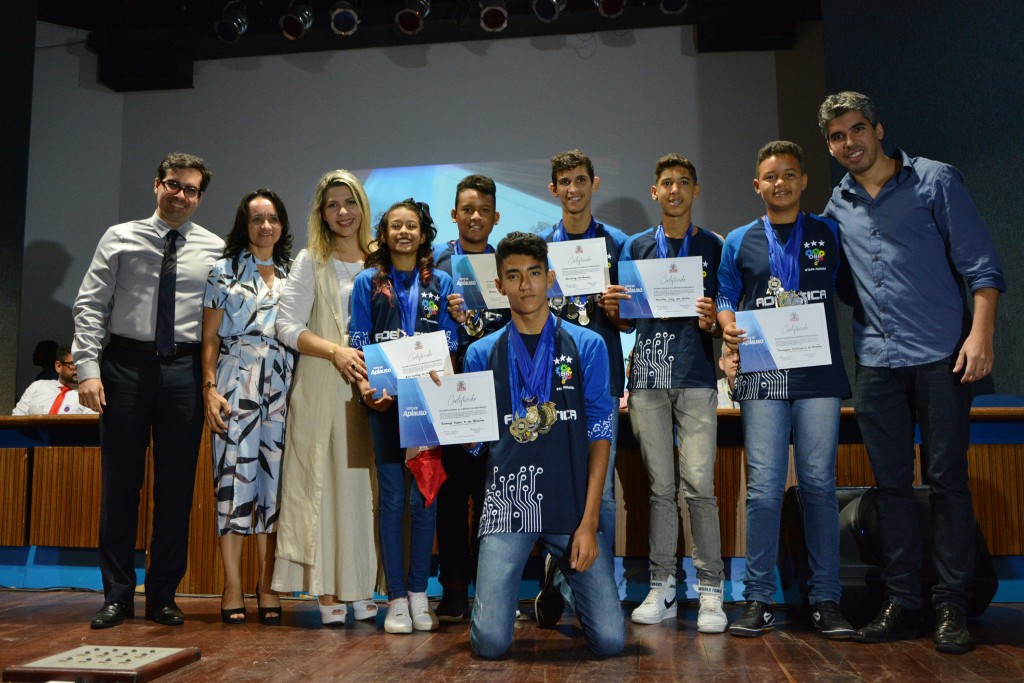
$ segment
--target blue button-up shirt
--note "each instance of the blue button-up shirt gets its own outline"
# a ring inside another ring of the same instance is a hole
[[[911,158],[899,149],[895,152],[903,160],[899,170],[882,188],[874,199],[848,173],[836,188],[823,214],[839,222],[841,242],[855,284],[854,345],[858,364],[875,367],[905,367],[937,361],[955,352],[969,330],[970,320],[964,293],[964,284],[972,292],[986,287],[1005,291],[1005,281],[996,249],[987,229],[967,191],[960,173],[952,166],[924,158]]]

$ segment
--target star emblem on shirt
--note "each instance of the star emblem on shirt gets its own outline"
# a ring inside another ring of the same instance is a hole
[[[569,364],[573,363],[572,362],[572,357],[567,355],[563,355],[555,358],[553,362],[557,365],[564,363]]]

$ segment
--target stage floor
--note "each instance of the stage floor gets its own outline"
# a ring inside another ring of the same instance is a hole
[[[532,681],[757,681],[899,681],[1024,681],[1024,604],[994,604],[982,616],[969,622],[978,647],[964,656],[942,655],[934,650],[929,636],[893,644],[871,645],[823,640],[810,626],[778,609],[776,631],[756,640],[696,633],[696,603],[681,603],[679,618],[649,627],[627,623],[627,646],[622,656],[606,660],[593,659],[583,643],[576,620],[567,615],[556,630],[542,630],[528,617],[518,621],[511,655],[497,662],[475,658],[468,643],[468,622],[445,626],[430,634],[390,635],[383,632],[383,609],[377,623],[358,623],[331,629],[321,627],[317,607],[313,601],[284,600],[284,625],[263,627],[256,621],[255,600],[249,600],[249,623],[238,627],[221,624],[217,598],[178,598],[178,603],[188,617],[184,627],[165,627],[137,618],[113,629],[94,631],[87,624],[102,601],[97,593],[68,591],[0,591],[0,670],[84,645],[200,647],[202,660],[158,680],[167,683],[193,681],[269,682],[350,680],[527,682]],[[741,605],[726,605],[730,620],[739,615]],[[532,605],[523,602],[524,617],[532,616]],[[143,599],[137,599],[136,612],[143,612]]]

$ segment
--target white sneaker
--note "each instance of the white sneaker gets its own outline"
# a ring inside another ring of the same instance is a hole
[[[321,619],[323,625],[344,624],[347,616],[347,607],[345,603],[337,603],[328,605],[320,602],[318,597],[318,603]]]
[[[643,624],[655,624],[669,618],[675,618],[677,614],[676,585],[675,577],[670,576],[664,581],[651,580],[650,585],[650,590],[644,601],[631,613],[631,619],[634,623]]]
[[[405,597],[401,597],[389,602],[387,613],[384,624],[384,628],[387,633],[411,633],[413,628],[413,623],[410,616],[409,605],[409,600]]]
[[[693,586],[699,597],[699,609],[697,621],[698,631],[704,633],[722,633],[727,629],[728,621],[722,608],[723,602],[723,589],[721,585],[715,586],[697,584]]]
[[[378,605],[371,599],[353,601],[352,606],[354,617],[357,620],[375,619],[378,612]]]
[[[437,630],[440,621],[430,608],[426,592],[409,592],[408,595],[409,606],[412,619],[412,626],[415,630],[426,631]]]

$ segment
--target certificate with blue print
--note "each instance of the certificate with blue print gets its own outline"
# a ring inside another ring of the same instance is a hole
[[[454,254],[451,259],[452,274],[455,290],[461,294],[464,300],[464,308],[468,310],[493,309],[508,309],[508,299],[499,292],[495,283],[497,276],[496,260],[494,254],[472,254],[466,255]]]
[[[619,284],[625,287],[631,299],[619,299],[619,316],[627,319],[697,317],[697,299],[704,296],[703,283],[703,257],[694,256],[623,261],[619,262]]]
[[[395,396],[398,388],[398,379],[428,375],[432,369],[441,374],[452,374],[452,369],[446,335],[442,330],[421,335],[407,336],[384,342],[364,346],[362,350],[367,369],[369,385],[376,390],[375,397],[379,399],[381,390],[387,390],[389,396]]]
[[[493,372],[489,371],[465,373],[441,377],[441,386],[436,385],[429,376],[398,380],[398,394],[400,443],[402,447],[476,443],[497,440],[499,436]]]
[[[746,330],[746,337],[739,347],[741,371],[746,372],[799,368],[832,364],[826,321],[824,303],[814,303],[805,305],[735,312],[737,327]]]
[[[604,292],[610,282],[608,253],[604,237],[548,243],[549,266],[556,272],[556,281],[548,291],[549,297],[570,296],[580,296]]]

